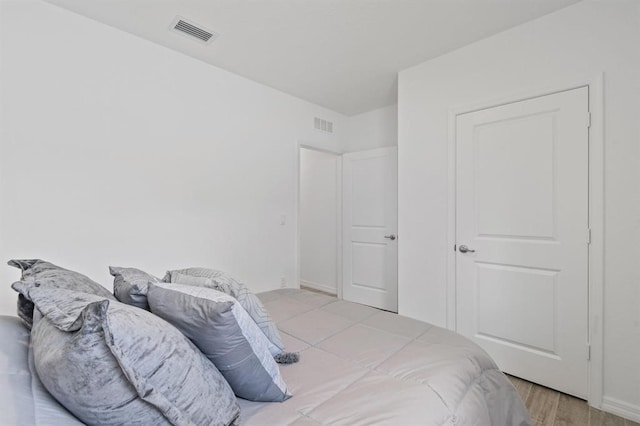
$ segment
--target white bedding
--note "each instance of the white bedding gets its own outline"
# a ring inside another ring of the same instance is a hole
[[[261,299],[278,325],[288,351],[301,351],[300,363],[280,367],[283,375],[294,397],[282,403],[256,403],[240,400],[242,425],[383,425],[529,425],[530,420],[515,388],[485,352],[467,339],[450,331],[391,313],[336,299],[322,294],[301,290],[284,289],[260,294]]]
[[[281,403],[257,403],[240,399],[242,425],[276,426],[283,425],[476,425],[480,426],[529,425],[530,420],[516,390],[484,351],[460,335],[428,324],[313,292],[285,289],[259,295],[280,329],[287,351],[300,351],[300,362],[279,367],[293,397]],[[0,425],[48,425],[71,424],[77,421],[41,388],[28,363],[29,332],[16,317],[0,317],[0,380]]]

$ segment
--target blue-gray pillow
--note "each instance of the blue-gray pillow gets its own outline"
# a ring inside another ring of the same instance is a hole
[[[170,424],[178,425],[233,424],[239,416],[239,407],[231,389],[214,365],[176,329],[160,318],[144,310],[89,294],[60,289],[48,288],[24,281],[13,284],[13,288],[31,299],[43,317],[34,324],[32,335],[34,363],[40,379],[48,391],[63,405],[85,423],[106,425],[125,424],[153,425]]]
[[[269,341],[245,310],[233,297],[219,291],[209,288],[167,283],[149,284],[147,299],[152,312],[175,326],[197,346],[213,363],[223,375],[237,396],[251,401],[280,402],[290,397],[278,367],[269,350]]]
[[[269,349],[274,356],[280,354],[284,351],[284,346],[277,328],[263,304],[244,284],[239,282],[223,271],[197,267],[178,270],[168,271],[163,280],[163,281],[181,284],[194,285],[194,281],[183,276],[196,277],[211,280],[213,288],[234,297],[242,306],[256,323],[272,344]],[[210,287],[204,279],[201,286]]]
[[[8,261],[8,265],[16,267],[22,271],[22,281],[37,281],[39,285],[56,288],[70,289],[80,292],[102,296],[109,299],[115,299],[106,288],[84,275],[74,271],[68,270],[41,259],[15,259]],[[24,321],[28,328],[31,328],[33,320],[33,303],[24,295],[19,295],[18,300],[18,316]]]
[[[149,310],[146,294],[147,294],[147,284],[150,282],[159,282],[160,280],[154,276],[135,268],[130,268],[111,266],[109,268],[110,273],[114,278],[113,288],[115,297],[121,302],[147,310]]]

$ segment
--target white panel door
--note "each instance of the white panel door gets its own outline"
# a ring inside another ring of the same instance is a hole
[[[588,286],[588,88],[584,87],[461,115],[457,119],[456,148],[457,152],[456,211],[456,327],[460,333],[471,338],[489,353],[504,372],[580,397],[587,396]]]
[[[343,299],[391,311],[397,313],[397,149],[393,147],[343,154]]]

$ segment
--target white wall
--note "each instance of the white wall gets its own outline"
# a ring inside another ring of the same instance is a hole
[[[338,226],[338,155],[309,149],[300,148],[300,197],[299,218],[300,240],[300,274],[301,284],[321,290],[337,294],[337,266],[338,244],[337,238]]]
[[[399,249],[399,307],[402,314],[444,325],[446,319],[447,244],[448,134],[449,109],[506,96],[562,79],[593,77],[604,71],[605,87],[605,248],[604,387],[605,403],[640,417],[640,269],[637,265],[640,258],[640,103],[640,2],[633,0],[596,1],[588,0],[404,71],[399,75],[399,233],[402,237]]]
[[[391,146],[397,146],[398,138],[398,108],[396,104],[389,106],[349,117],[343,137],[344,145],[344,152],[352,152]]]
[[[216,267],[229,271],[256,291],[278,288],[282,277],[294,287],[296,234],[293,220],[296,207],[297,145],[299,140],[340,151],[340,138],[313,130],[313,117],[324,117],[342,128],[345,117],[54,6],[36,1],[2,1],[1,41],[0,190],[0,259],[3,264],[10,258],[42,258],[82,272],[111,289],[107,265],[136,266],[161,276],[166,269],[196,265]],[[7,287],[20,276],[16,269],[0,265],[0,314],[15,313],[16,294]],[[281,215],[287,216],[287,224],[280,225]]]

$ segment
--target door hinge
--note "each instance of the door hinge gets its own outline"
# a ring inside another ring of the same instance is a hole
[[[586,124],[587,122],[587,128],[590,128],[591,126],[591,113],[589,112],[587,112],[587,119]]]
[[[592,229],[588,228],[586,234],[586,238],[587,244],[591,244],[591,230]]]
[[[589,361],[591,358],[591,348],[590,344],[587,344],[586,351],[586,359]]]

